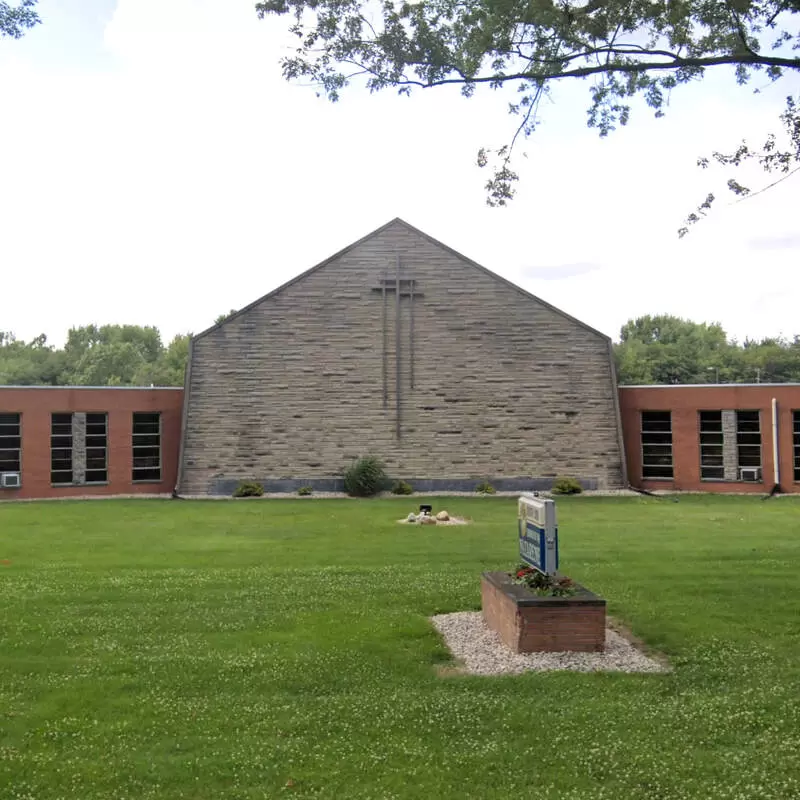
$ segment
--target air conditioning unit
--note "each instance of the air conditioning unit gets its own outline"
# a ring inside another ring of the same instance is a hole
[[[757,482],[761,480],[761,468],[739,468],[739,479],[743,482]]]
[[[0,474],[0,488],[21,488],[21,476],[19,472],[4,472]]]

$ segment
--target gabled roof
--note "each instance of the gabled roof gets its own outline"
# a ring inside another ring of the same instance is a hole
[[[240,309],[223,320],[194,336],[192,341],[196,341],[230,321],[244,314],[262,302],[276,295],[362,244],[393,226],[399,224],[445,251],[450,253],[463,262],[482,272],[533,301],[610,343],[610,337],[552,305],[455,250],[398,217],[396,217],[323,261]]]

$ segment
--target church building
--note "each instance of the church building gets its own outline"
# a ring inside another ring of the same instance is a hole
[[[558,474],[578,478],[586,488],[613,488],[626,485],[620,418],[610,339],[397,218],[192,339],[185,389],[178,478],[179,493],[229,495],[244,478],[261,482],[266,491],[292,491],[307,485],[319,491],[342,489],[342,473],[358,456],[373,455],[383,460],[390,477],[409,481],[417,491],[472,490],[483,479],[499,490],[547,489]]]

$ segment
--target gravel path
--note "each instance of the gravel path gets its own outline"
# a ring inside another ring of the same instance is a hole
[[[528,671],[566,670],[583,672],[610,671],[645,673],[669,672],[669,668],[645,655],[619,634],[609,628],[606,632],[606,650],[602,653],[584,653],[572,652],[515,654],[502,643],[498,635],[487,627],[480,612],[460,612],[444,615],[438,615],[431,618],[433,625],[442,635],[446,644],[455,658],[464,665],[464,671],[470,674],[483,675],[517,674]]]

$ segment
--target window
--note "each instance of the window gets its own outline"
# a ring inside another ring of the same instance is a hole
[[[132,437],[133,463],[132,477],[133,481],[156,482],[161,480],[161,462],[160,413],[148,413],[134,412],[133,417]]]
[[[108,480],[107,457],[107,413],[86,413],[86,460],[85,483],[104,483]]]
[[[71,484],[73,480],[73,448],[72,413],[53,413],[51,417],[51,484]]]
[[[667,411],[641,411],[642,470],[642,477],[646,479],[663,480],[672,480],[673,474],[671,412]]]
[[[794,467],[794,481],[800,481],[800,411],[795,410],[793,413],[793,445]]]
[[[761,448],[760,411],[736,411],[738,465],[740,469],[739,479],[742,479],[742,468],[749,469],[759,469],[761,465]],[[755,476],[752,480],[758,480]]]
[[[21,415],[17,413],[0,413],[0,472],[20,472],[21,466]]]
[[[725,476],[723,452],[724,443],[722,411],[699,411],[700,463],[701,479],[710,480],[724,480]]]

